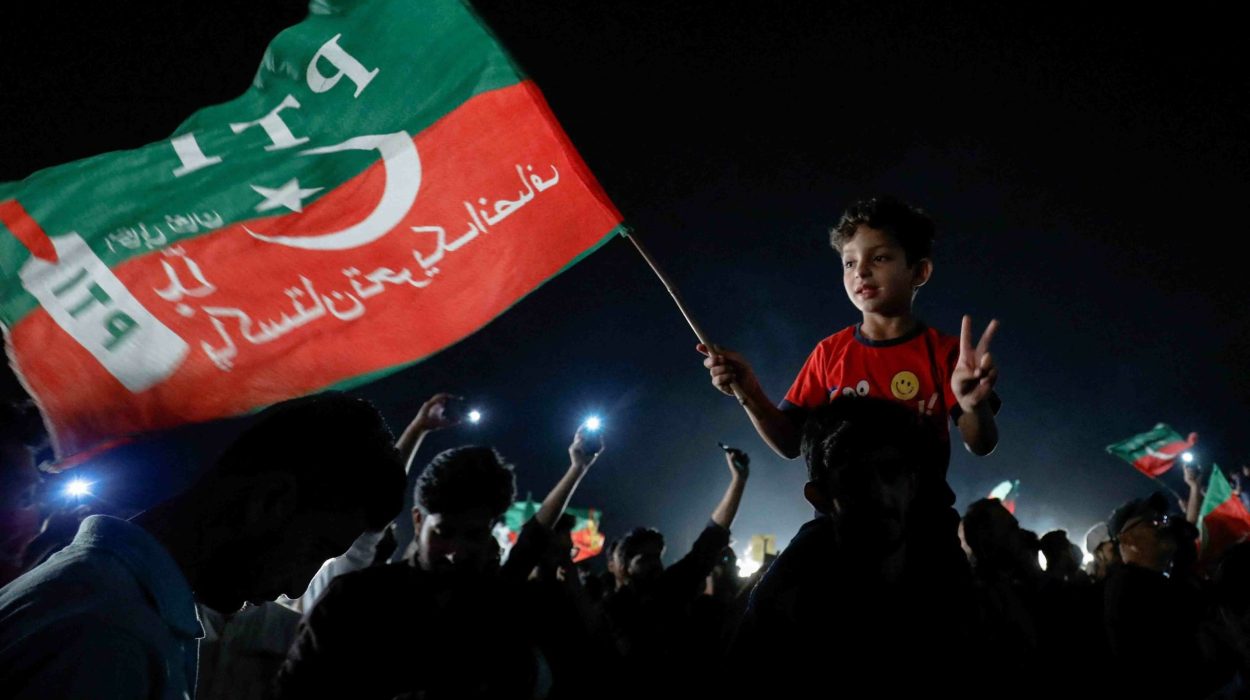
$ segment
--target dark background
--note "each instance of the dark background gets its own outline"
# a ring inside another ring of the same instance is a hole
[[[1022,480],[1018,516],[1032,529],[1070,528],[1074,537],[1126,498],[1151,491],[1151,482],[1103,452],[1103,446],[1162,422],[1200,434],[1199,460],[1235,467],[1250,455],[1242,440],[1250,391],[1250,329],[1244,307],[1250,81],[1243,26],[1215,5],[1187,4],[1183,11],[1002,3],[978,9],[955,3],[669,3],[491,2],[473,4],[540,87],[593,171],[675,280],[714,339],[749,356],[771,396],[779,400],[814,343],[856,320],[825,235],[844,207],[859,196],[888,191],[927,208],[939,225],[935,277],[918,298],[918,311],[931,325],[955,333],[961,313],[1004,323],[994,348],[1002,368],[1001,445],[989,459],[956,453],[949,476],[963,507],[1004,479]],[[469,395],[488,415],[482,426],[435,435],[423,455],[470,440],[495,445],[516,464],[520,491],[540,498],[567,466],[566,445],[580,420],[593,410],[605,418],[608,449],[576,495],[573,505],[602,507],[609,536],[641,523],[662,527],[676,551],[690,544],[729,480],[716,440],[743,446],[754,455],[752,478],[735,529],[740,550],[751,533],[775,533],[783,543],[811,513],[801,497],[804,468],[771,455],[734,402],[712,390],[683,320],[626,240],[615,240],[477,334],[433,359],[361,389],[400,430],[427,395],[445,389]],[[271,36],[304,17],[302,2],[45,3],[6,9],[0,32],[0,180],[17,180],[42,167],[163,139],[192,111],[244,91]],[[227,424],[186,429],[81,467],[107,504],[138,508],[178,487],[239,427]]]

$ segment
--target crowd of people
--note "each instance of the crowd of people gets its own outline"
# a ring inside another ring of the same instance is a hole
[[[490,446],[464,445],[425,458],[418,453],[427,434],[454,425],[447,393],[430,397],[397,440],[369,403],[335,392],[286,401],[263,412],[188,490],[129,519],[70,511],[42,514],[32,450],[41,435],[31,408],[9,404],[0,418],[0,495],[5,523],[0,595],[0,698],[413,698],[730,697],[797,697],[811,693],[898,698],[946,692],[969,696],[1250,698],[1250,541],[1215,552],[1199,549],[1196,521],[1201,485],[1189,472],[1190,499],[1180,507],[1161,495],[1128,501],[1084,535],[1090,564],[1065,532],[1030,533],[998,499],[978,499],[960,515],[947,480],[951,422],[973,454],[989,454],[998,442],[994,321],[975,345],[967,318],[958,339],[927,328],[910,313],[915,294],[932,273],[933,224],[918,209],[881,197],[851,206],[831,235],[847,292],[864,320],[818,344],[782,402],[770,401],[745,358],[729,349],[700,346],[714,387],[736,397],[767,446],[806,465],[804,496],[815,514],[776,557],[750,577],[740,577],[730,532],[752,471],[746,451],[726,447],[724,493],[691,547],[665,566],[665,533],[636,527],[589,561],[573,562],[568,504],[601,455],[603,444],[579,428],[568,448],[569,464],[505,554],[491,530],[516,499],[516,468]],[[413,540],[403,548],[395,535],[409,472],[415,472]]]

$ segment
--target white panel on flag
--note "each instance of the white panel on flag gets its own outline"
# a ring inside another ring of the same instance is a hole
[[[176,370],[190,350],[187,343],[145,309],[77,233],[51,237],[59,259],[55,264],[33,257],[22,266],[19,274],[24,288],[35,297],[55,322],[98,360],[108,372],[133,393],[141,392],[164,380]]]

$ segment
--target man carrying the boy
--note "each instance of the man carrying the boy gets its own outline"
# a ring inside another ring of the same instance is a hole
[[[917,506],[930,517],[921,517],[915,525],[930,546],[919,547],[943,559],[953,551],[958,515],[953,511],[954,495],[945,480],[949,457],[948,417],[956,423],[965,445],[973,454],[988,455],[997,444],[998,434],[994,416],[999,402],[992,390],[999,374],[989,348],[998,324],[992,320],[974,347],[971,319],[965,315],[959,339],[926,327],[913,313],[914,296],[933,274],[934,224],[923,212],[889,196],[853,203],[831,233],[831,246],[840,255],[843,282],[847,295],[862,314],[862,321],[829,337],[816,345],[781,404],[775,405],[764,392],[748,362],[739,354],[722,348],[699,345],[714,386],[727,395],[737,386],[742,404],[758,433],[778,454],[788,459],[798,456],[803,425],[809,412],[843,395],[876,397],[899,402],[915,411],[918,419],[940,439],[941,453],[922,474]]]

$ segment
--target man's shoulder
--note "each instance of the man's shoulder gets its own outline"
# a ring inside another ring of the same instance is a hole
[[[385,596],[391,593],[401,592],[417,584],[423,572],[406,561],[379,565],[341,574],[335,577],[327,590],[327,594],[332,590],[341,595],[345,592],[353,595],[372,596]]]
[[[792,568],[807,568],[811,562],[825,559],[834,555],[836,551],[836,534],[833,520],[830,516],[818,515],[802,526],[788,544],[779,554],[771,569],[766,573],[765,578],[775,570],[778,575],[783,575]]]
[[[94,652],[79,648],[77,653],[100,656],[108,648],[133,650],[141,649],[146,653],[166,654],[172,641],[170,630],[140,584],[127,569],[104,552],[89,551],[53,559],[0,589],[0,650],[6,650],[5,656],[19,648],[26,649],[17,656],[30,659],[53,649],[67,650],[72,646],[93,645]],[[22,665],[19,659],[8,659]]]
[[[374,566],[339,575],[328,584],[323,595],[306,614],[301,625],[311,627],[323,633],[329,629],[337,629],[339,636],[346,637],[368,630],[393,629],[412,622],[416,618],[420,602],[429,597],[421,587],[421,571],[404,562]]]
[[[797,591],[802,588],[820,588],[829,583],[837,556],[836,535],[832,519],[827,516],[818,516],[803,525],[790,542],[779,554],[750,595],[750,606],[758,612],[763,608],[773,608],[774,612],[793,606]]]
[[[126,565],[108,551],[90,548],[77,548],[72,545],[17,579],[0,590],[0,620],[10,620],[16,615],[28,616],[47,611],[60,615],[72,614],[76,612],[97,610],[102,613],[125,609],[128,616],[134,612],[132,608],[139,602],[155,616],[156,610],[146,603],[142,587]]]
[[[147,697],[156,695],[152,684],[163,680],[167,690],[179,690],[162,672],[168,670],[168,662],[182,651],[137,633],[133,629],[89,616],[85,616],[62,624],[22,632],[19,643],[11,643],[7,638],[0,646],[0,675],[6,675],[6,697],[23,698],[64,697],[93,697],[106,689],[108,697]],[[7,637],[10,632],[7,628],[0,638]],[[102,678],[107,681],[107,687],[101,687]]]

